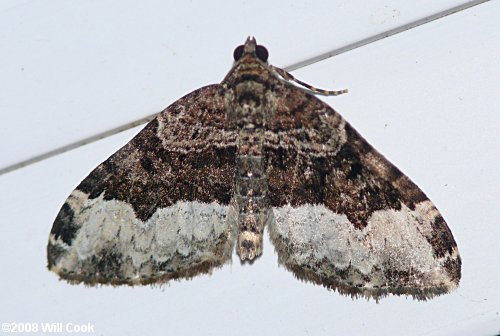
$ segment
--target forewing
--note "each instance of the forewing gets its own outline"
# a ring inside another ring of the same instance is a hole
[[[318,99],[299,89],[285,85],[276,90],[276,113],[274,122],[270,125],[265,144],[266,159],[268,165],[269,195],[275,218],[270,227],[271,237],[278,251],[280,262],[302,279],[309,280],[345,294],[378,298],[389,293],[411,295],[421,300],[447,292],[457,287],[460,277],[461,263],[455,241],[445,221],[434,205],[414,183],[372,147],[336,112]]]
[[[63,278],[74,282],[124,284],[152,283],[182,277],[188,277],[207,271],[230,260],[233,243],[234,215],[230,203],[234,173],[235,151],[235,134],[224,130],[224,99],[219,85],[211,85],[192,92],[174,103],[162,112],[128,143],[89,174],[71,194],[62,207],[52,227],[48,247],[48,267]]]

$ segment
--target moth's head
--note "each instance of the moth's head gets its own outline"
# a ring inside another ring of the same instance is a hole
[[[271,68],[267,61],[269,55],[266,48],[257,44],[255,38],[249,37],[244,44],[237,47],[234,51],[233,56],[235,60],[233,66],[222,82],[223,85],[228,88],[234,86],[243,81],[247,81],[251,78],[261,77],[265,81],[272,80],[268,78],[272,75]]]
[[[241,60],[245,57],[249,57],[256,58],[265,63],[267,63],[268,58],[269,54],[266,48],[261,45],[257,45],[256,41],[254,37],[248,37],[244,45],[240,45],[234,50],[233,55],[234,59],[236,62]]]

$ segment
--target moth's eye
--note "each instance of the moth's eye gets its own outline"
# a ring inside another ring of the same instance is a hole
[[[234,50],[233,55],[235,61],[238,61],[242,56],[244,52],[244,47],[245,46],[241,45]]]
[[[256,47],[256,55],[261,61],[266,62],[267,62],[269,54],[267,50],[264,46],[258,45]]]

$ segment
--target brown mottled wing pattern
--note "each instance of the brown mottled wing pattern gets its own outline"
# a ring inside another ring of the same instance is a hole
[[[338,113],[315,97],[297,88],[284,84],[276,88],[276,116],[266,135],[265,150],[269,183],[269,195],[275,218],[270,227],[271,237],[278,251],[280,262],[302,279],[309,280],[345,294],[378,298],[390,293],[411,295],[421,300],[450,291],[459,284],[461,263],[455,241],[441,214],[423,192],[406,176],[366,142]]]
[[[235,157],[235,134],[223,129],[225,115],[224,98],[219,85],[211,85],[192,92],[171,105],[154,119],[133,139],[89,174],[70,195],[59,212],[50,234],[48,249],[48,267],[63,278],[74,282],[124,284],[148,283],[180,277],[189,277],[222,264],[230,259],[233,244],[230,233],[233,229],[231,200]]]

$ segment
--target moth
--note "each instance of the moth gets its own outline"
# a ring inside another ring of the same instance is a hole
[[[336,111],[317,98],[315,94],[337,95],[347,91],[324,91],[299,81],[283,70],[268,64],[268,50],[249,37],[234,53],[234,65],[221,83],[203,87],[186,95],[165,109],[129,142],[91,172],[68,197],[59,212],[51,230],[47,250],[49,269],[71,283],[129,285],[160,283],[210,272],[230,261],[234,248],[242,262],[253,262],[263,252],[263,233],[266,226],[279,257],[279,262],[301,279],[325,286],[345,295],[378,299],[389,294],[406,295],[422,300],[451,291],[458,286],[461,274],[461,261],[455,240],[444,219],[435,206],[413,182],[378,152]]]

